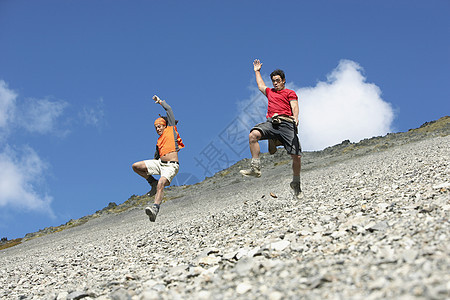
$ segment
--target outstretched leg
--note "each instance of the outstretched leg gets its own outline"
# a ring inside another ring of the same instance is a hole
[[[166,177],[162,176],[158,182],[157,186],[157,190],[154,202],[155,204],[160,205],[162,201],[163,197],[164,191],[165,186],[169,186],[170,184],[170,183]]]
[[[293,175],[296,176],[300,176],[301,166],[301,156],[299,155],[291,155],[292,159],[292,163]]]
[[[158,214],[163,197],[164,191],[165,186],[171,185],[167,178],[163,176],[161,176],[160,180],[159,180],[157,185],[157,189],[153,206],[147,207],[146,207],[145,211],[147,215],[148,215],[151,222],[155,222],[157,214]]]
[[[303,194],[301,188],[300,180],[301,160],[301,156],[299,155],[291,155],[292,159],[293,179],[290,185],[293,191],[295,196],[299,199],[303,198]]]

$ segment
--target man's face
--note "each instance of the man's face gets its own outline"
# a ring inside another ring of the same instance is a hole
[[[285,87],[285,81],[284,79],[283,81],[279,75],[276,75],[271,78],[272,80],[273,85],[275,89],[275,90],[280,91],[278,90],[283,90]]]
[[[157,124],[156,126],[155,124],[155,129],[158,135],[162,135],[163,132],[166,127],[167,126],[165,126],[161,124]]]

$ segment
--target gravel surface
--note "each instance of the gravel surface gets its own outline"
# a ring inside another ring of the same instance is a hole
[[[450,136],[443,136],[393,147],[361,156],[335,159],[329,164],[326,158],[317,158],[317,167],[305,167],[301,177],[305,196],[302,200],[294,199],[288,186],[291,180],[289,157],[282,163],[272,164],[267,156],[262,178],[241,178],[237,170],[249,161],[244,161],[197,185],[172,189],[177,198],[162,204],[156,223],[150,223],[142,208],[134,208],[119,214],[107,214],[79,226],[30,240],[0,252],[0,299],[290,299],[448,299],[450,295],[450,195]]]

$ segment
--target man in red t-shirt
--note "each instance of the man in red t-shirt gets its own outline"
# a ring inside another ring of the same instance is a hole
[[[280,143],[292,157],[293,180],[290,185],[296,197],[299,198],[303,197],[300,184],[301,154],[301,148],[297,133],[299,108],[298,103],[298,98],[295,92],[285,87],[285,73],[281,70],[275,70],[270,75],[273,85],[272,89],[266,86],[263,80],[260,72],[262,64],[257,58],[253,63],[257,84],[259,89],[268,99],[267,121],[256,125],[251,130],[249,136],[249,144],[252,157],[251,168],[246,170],[241,170],[240,173],[245,176],[261,177],[261,173],[260,160],[259,156],[260,152],[259,140],[269,140],[269,151],[273,154],[276,150],[276,142]]]

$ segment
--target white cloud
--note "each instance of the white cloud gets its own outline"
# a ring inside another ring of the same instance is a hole
[[[0,207],[10,206],[16,209],[22,209],[26,211],[40,211],[54,216],[50,206],[52,198],[46,195],[42,196],[38,195],[35,189],[43,175],[43,173],[47,167],[45,163],[41,160],[34,150],[29,147],[25,147],[20,151],[14,150],[10,147],[6,146],[3,152],[0,153]]]
[[[9,89],[6,83],[2,80],[0,80],[0,135],[5,135],[8,130],[9,125],[14,116],[17,94],[13,91]]]
[[[0,149],[0,207],[9,207],[26,211],[39,211],[54,216],[50,205],[52,201],[51,197],[39,192],[40,183],[44,182],[44,172],[47,167],[34,150],[30,146],[25,146],[20,150],[14,149],[5,143],[13,139],[12,131],[23,128],[32,133],[54,133],[61,132],[56,123],[57,118],[61,116],[66,105],[64,101],[35,100],[31,99],[23,102],[18,101],[18,96],[13,90],[9,89],[7,85],[4,81],[0,80],[0,141],[6,141]]]
[[[66,133],[57,124],[58,118],[61,117],[68,104],[64,101],[51,101],[47,99],[30,99],[19,101],[17,99],[19,95],[8,87],[4,80],[0,80],[0,137],[4,138],[9,134],[12,127],[18,128],[22,128],[32,133],[48,134],[48,133],[61,135],[61,133]]]
[[[65,136],[69,131],[61,126],[61,120],[68,105],[66,101],[43,99],[21,99],[15,91],[9,89],[5,81],[0,80],[0,200],[0,207],[8,207],[25,211],[39,211],[54,216],[50,205],[53,199],[44,193],[41,184],[45,184],[45,176],[46,164],[30,146],[24,146],[19,149],[6,145],[14,143],[14,131],[25,130],[32,134],[51,134],[59,136]],[[78,123],[80,119],[84,124],[99,127],[105,122],[104,117],[103,99],[100,99],[96,108],[84,108],[83,112],[78,115],[78,122],[69,121],[65,120],[65,124]]]
[[[79,114],[80,119],[84,122],[85,125],[89,126],[93,126],[99,129],[105,124],[104,102],[103,98],[100,98],[97,102],[95,107],[87,107],[85,106],[81,112]]]
[[[303,150],[319,150],[329,146],[337,144],[348,139],[354,143],[362,139],[386,134],[391,131],[391,126],[394,116],[391,105],[381,98],[381,91],[374,83],[367,83],[360,66],[355,62],[348,60],[341,60],[337,68],[328,75],[326,82],[320,82],[314,87],[296,89],[300,99],[300,136]]]
[[[63,113],[67,105],[67,103],[63,101],[50,101],[46,99],[28,99],[20,108],[20,112],[16,119],[17,125],[24,128],[31,133],[37,133],[44,134],[48,133],[61,134],[62,132],[57,125],[57,120]]]

